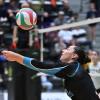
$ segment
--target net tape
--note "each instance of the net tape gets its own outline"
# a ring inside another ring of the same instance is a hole
[[[42,29],[38,29],[38,32],[41,33],[50,32],[59,30],[64,29],[74,28],[75,27],[82,26],[95,23],[99,23],[100,21],[100,17],[97,18],[89,19],[87,19],[82,21],[70,23],[71,24],[62,24],[64,25],[55,26],[47,28]]]

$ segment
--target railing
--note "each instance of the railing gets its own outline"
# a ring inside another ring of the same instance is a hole
[[[41,4],[41,1],[35,0],[30,1],[34,4]],[[48,1],[45,0],[44,3],[45,4],[50,5],[51,4],[50,0]],[[58,5],[62,5],[62,2],[61,1],[57,1],[56,5],[57,4]],[[21,3],[25,2],[25,0],[20,0],[20,4]]]

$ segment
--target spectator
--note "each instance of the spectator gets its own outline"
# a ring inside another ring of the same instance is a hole
[[[73,34],[70,30],[66,29],[62,29],[64,30],[60,30],[58,33],[58,37],[62,39],[67,45],[71,43],[70,42],[73,38]]]
[[[90,3],[93,3],[95,5],[96,9],[99,13],[99,17],[100,15],[100,0],[90,0]]]
[[[97,12],[94,4],[92,3],[90,3],[90,9],[87,13],[87,14],[86,18],[89,19],[90,18],[94,18],[98,17],[98,12]],[[96,32],[96,23],[92,23],[94,24],[89,24],[89,31],[91,39],[93,43],[94,44],[95,44]]]
[[[29,48],[29,30],[24,30],[16,26],[15,25],[13,32],[13,43],[11,44],[15,45],[14,44],[18,47],[16,48],[22,49]],[[27,2],[25,2],[21,4],[21,8],[30,7],[30,4]]]
[[[74,40],[75,38],[76,44],[88,49],[93,49],[92,46],[92,45],[91,41],[87,39],[87,31],[83,28],[79,27],[75,27],[77,28],[72,29],[73,37]]]
[[[62,11],[59,11],[58,14],[57,18],[54,19],[54,22],[57,27],[57,25],[61,25],[67,23],[68,23],[69,19],[69,17],[64,15],[66,14]]]
[[[12,40],[13,34],[13,30],[15,26],[15,16],[18,10],[18,5],[17,1],[13,0],[10,0],[9,4],[6,6],[6,10],[5,14],[6,12],[7,21],[4,23],[7,23],[3,25],[5,25],[4,30],[4,34],[5,32],[4,37],[4,41],[6,48],[11,48],[12,46]]]
[[[74,12],[72,10],[69,3],[69,0],[62,0],[62,2],[63,6],[59,9],[63,11],[64,11],[66,17],[67,16],[72,17]]]
[[[7,8],[8,17],[10,22],[13,23],[15,22],[15,16],[17,12],[19,7],[19,3],[15,0],[10,0],[10,2]]]
[[[91,76],[93,81],[98,93],[100,93],[100,77],[96,76],[96,74],[100,74],[100,67],[99,54],[97,51],[91,51],[90,50],[89,55],[91,59],[91,63],[89,63],[89,72]]]
[[[42,27],[45,28],[50,27],[50,23],[52,22],[52,18],[51,20],[50,15],[48,12],[44,12],[43,14],[43,18]]]
[[[71,18],[72,22],[75,21],[73,22],[77,22],[79,17],[79,14],[76,12],[74,12],[72,17]]]
[[[100,61],[98,60],[99,56],[99,53],[95,51],[91,51],[90,55],[91,61],[91,63],[89,65],[89,72],[92,73],[100,73],[99,70],[100,72]]]
[[[1,34],[0,36],[1,40],[0,38],[1,46],[8,48],[11,46],[12,38],[12,33],[14,24],[15,20],[14,22],[15,18],[14,14],[15,12],[13,10],[13,9],[10,4],[12,3],[12,1],[8,4],[10,5],[6,5],[6,3],[4,1],[0,0],[0,32]]]

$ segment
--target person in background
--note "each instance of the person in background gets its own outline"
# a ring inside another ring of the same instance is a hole
[[[99,74],[100,75],[100,63],[99,58],[100,54],[96,51],[92,50],[94,51],[89,51],[89,55],[91,59],[91,63],[88,64],[89,68],[89,72],[91,76],[93,81],[98,93],[99,93],[100,96],[100,84],[99,86],[100,82],[99,79],[100,81],[100,76],[99,77],[97,76],[92,76],[94,75],[98,74],[97,75]]]
[[[72,31],[67,29],[62,29],[64,30],[60,30],[58,33],[58,37],[62,39],[66,44],[68,46],[73,39],[73,35]]]
[[[62,2],[63,6],[59,9],[63,11],[64,11],[65,15],[65,16],[69,16],[71,18],[73,16],[74,12],[71,8],[69,2],[69,0],[62,0]]]
[[[22,49],[29,48],[29,31],[28,30],[24,30],[20,28],[15,24],[13,30],[13,38],[12,45],[16,48]],[[30,6],[31,5],[27,2],[25,2],[21,4],[21,8],[29,8]]]
[[[91,41],[87,38],[87,32],[85,28],[81,27],[76,27],[72,29],[73,37],[73,39],[75,39],[77,45],[78,45],[84,48],[89,49],[93,49]]]
[[[55,26],[61,25],[67,23],[68,23],[69,19],[69,17],[67,15],[66,17],[64,11],[60,11],[59,10],[58,15],[54,20],[53,23],[54,21]]]
[[[96,10],[94,3],[90,3],[90,9],[87,13],[86,18],[89,19],[98,17],[98,12]],[[89,24],[89,30],[90,38],[93,44],[94,45],[95,45],[96,31],[96,25],[98,24],[94,23],[93,24]]]
[[[89,63],[89,72],[92,73],[100,73],[99,70],[100,72],[100,67],[99,54],[97,51],[91,51],[90,55],[91,61],[91,63]]]
[[[100,16],[100,0],[90,0],[90,3],[94,3],[95,6],[98,13],[99,13],[99,18]]]
[[[11,49],[12,47],[13,36],[13,32],[15,27],[15,23],[16,19],[15,16],[18,10],[19,6],[17,5],[19,5],[18,1],[14,0],[10,0],[10,1],[6,7],[6,11],[7,13],[6,18],[7,16],[7,22],[5,28],[5,33],[4,38],[5,46],[6,48]]]

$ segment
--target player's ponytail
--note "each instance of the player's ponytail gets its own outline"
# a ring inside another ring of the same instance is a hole
[[[82,65],[87,63],[91,61],[86,52],[81,48],[77,46],[75,48],[75,52],[78,56],[77,62],[78,61],[81,65],[82,63]]]

